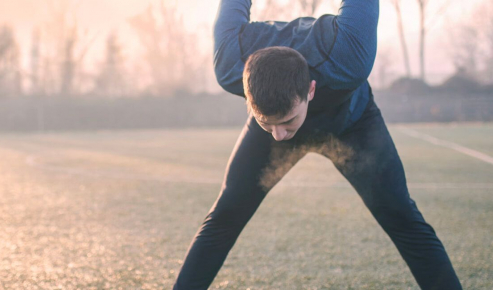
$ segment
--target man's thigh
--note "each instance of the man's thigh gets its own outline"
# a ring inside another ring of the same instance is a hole
[[[393,207],[410,210],[409,204],[414,202],[410,200],[403,166],[391,136],[378,108],[372,99],[371,99],[362,117],[339,136],[333,136],[324,148],[323,154],[332,160],[337,169],[343,174],[360,195],[367,206],[371,209],[377,207]]]
[[[296,149],[295,142],[283,141],[278,142],[274,140],[271,134],[265,131],[259,126],[254,117],[250,116],[247,121],[238,139],[229,159],[224,178],[220,194],[210,211],[230,212],[233,217],[240,218],[239,213],[243,213],[248,216],[251,216],[265,196],[270,190],[306,153]]]
[[[213,280],[244,227],[255,212],[267,193],[294,164],[299,158],[283,158],[283,156],[292,156],[294,147],[290,142],[276,142],[270,134],[261,129],[253,117],[250,117],[244,127],[233,150],[227,166],[223,184],[220,193],[194,238],[189,249],[182,269],[174,289],[205,289],[211,284]]]
[[[462,289],[443,245],[437,236],[432,226],[427,223],[418,209],[416,203],[410,198],[403,166],[388,130],[377,106],[372,100],[360,120],[335,139],[341,148],[345,148],[346,155],[342,154],[338,155],[333,149],[327,151],[327,156],[333,160],[335,165],[354,187],[378,222],[386,232],[394,243],[422,289]]]

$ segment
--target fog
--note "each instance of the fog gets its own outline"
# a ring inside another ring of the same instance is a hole
[[[197,115],[196,110],[211,111],[210,124],[236,125],[242,122],[244,114],[237,113],[245,106],[240,98],[226,94],[217,84],[212,67],[212,27],[219,1],[184,1],[42,0],[22,0],[16,1],[0,0],[0,99],[6,112],[3,128],[17,128],[15,124],[36,122],[26,128],[46,128],[51,115],[73,115],[67,106],[73,106],[75,111],[100,111],[102,116],[114,114],[125,116],[135,107],[143,106],[144,100],[158,98],[161,106],[183,106],[188,115]],[[396,106],[396,100],[406,108],[408,103],[426,95],[453,95],[462,104],[462,98],[482,99],[478,104],[489,106],[493,79],[493,4],[486,0],[463,1],[443,0],[412,1],[384,0],[381,4],[378,51],[370,82],[374,90],[384,92],[377,95],[384,106]],[[339,1],[266,0],[253,2],[251,21],[277,20],[288,21],[301,16],[318,16],[328,13],[337,14]],[[194,123],[171,119],[165,122],[158,121],[154,127],[182,124],[195,127]],[[225,108],[228,113],[214,115],[217,106],[234,106]],[[489,120],[489,113],[483,113],[480,118],[462,118],[462,120]],[[449,116],[427,121],[444,121],[458,119]],[[441,106],[443,97],[437,97],[431,106]],[[400,121],[420,121],[419,116],[410,117]],[[201,103],[197,108],[185,107],[186,101],[192,104]],[[208,124],[209,118],[204,118],[199,125]],[[177,99],[189,99],[178,105]],[[118,108],[129,107],[115,112],[115,102]],[[419,22],[423,12],[425,21]]]

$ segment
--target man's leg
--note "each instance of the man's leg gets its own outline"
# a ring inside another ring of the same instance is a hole
[[[263,130],[257,123],[254,118],[250,117],[242,131],[233,151],[227,167],[221,192],[206,217],[201,227],[196,234],[189,249],[173,290],[206,290],[212,282],[245,225],[253,215],[268,192],[305,153],[295,149],[294,142],[276,142],[271,135]]]
[[[441,242],[436,235],[434,230],[424,219],[413,200],[409,196],[403,167],[393,142],[378,108],[371,99],[361,119],[339,136],[328,142],[323,154],[331,159],[339,171],[343,174],[356,190],[380,225],[389,236],[406,262],[419,285],[423,289],[451,290],[462,289],[448,256]]]

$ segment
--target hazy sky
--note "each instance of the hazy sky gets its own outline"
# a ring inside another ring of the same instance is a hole
[[[82,0],[77,12],[80,26],[88,29],[101,40],[92,51],[92,56],[96,58],[101,54],[106,33],[112,29],[117,29],[121,40],[127,51],[135,51],[139,47],[134,32],[128,25],[127,19],[145,9],[149,3],[157,3],[157,0]],[[449,0],[450,5],[437,21],[435,27],[429,32],[428,45],[427,67],[431,81],[436,77],[441,78],[453,68],[444,47],[447,40],[450,23],[464,17],[482,0],[471,0],[467,1]],[[50,0],[0,0],[0,24],[9,23],[16,28],[17,36],[22,45],[23,53],[28,50],[32,28],[46,22],[48,13],[47,4]],[[179,0],[179,7],[181,11],[189,29],[202,32],[205,41],[201,44],[205,50],[211,50],[211,28],[220,0]],[[379,48],[383,51],[389,51],[392,55],[394,71],[402,71],[403,65],[397,35],[396,20],[394,11],[387,0],[382,0],[379,27]],[[415,76],[418,72],[418,55],[417,46],[418,26],[416,1],[403,0],[403,8],[405,25],[412,62],[412,71]],[[330,5],[326,2],[322,6],[317,16],[326,13],[335,13],[329,9]],[[442,0],[429,0],[431,4],[431,11],[437,10],[437,5],[444,2]],[[168,3],[178,3],[175,1],[164,1]],[[290,6],[289,1],[284,1]]]

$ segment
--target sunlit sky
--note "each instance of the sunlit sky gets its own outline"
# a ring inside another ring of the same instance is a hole
[[[82,0],[77,10],[77,16],[80,27],[86,28],[94,35],[99,35],[99,44],[92,49],[91,56],[97,59],[102,49],[106,33],[112,29],[116,29],[127,52],[134,52],[139,48],[134,31],[128,26],[128,18],[140,13],[151,3],[156,4],[160,0]],[[437,19],[436,24],[429,34],[427,47],[428,49],[427,66],[431,82],[436,78],[440,78],[453,70],[446,48],[448,33],[454,22],[468,15],[481,0],[472,0],[466,1],[450,0],[450,4],[441,17]],[[32,29],[46,22],[48,16],[47,4],[49,0],[0,0],[0,24],[11,24],[16,30],[18,40],[21,44],[24,55],[29,47]],[[211,50],[212,42],[212,33],[211,29],[220,0],[182,0],[180,1],[165,1],[165,3],[177,4],[182,13],[188,29],[196,31],[203,31],[204,36],[200,45],[206,50]],[[392,70],[396,72],[402,71],[403,67],[397,33],[395,12],[387,0],[382,0],[379,27],[379,48],[392,53],[393,65]],[[416,1],[403,1],[404,18],[411,58],[413,75],[418,75],[418,17]],[[316,16],[326,13],[334,13],[326,1],[320,8]],[[430,0],[430,11],[437,10],[437,5],[444,0]],[[252,15],[253,21],[256,15]],[[278,19],[286,21],[290,19]],[[289,6],[289,1],[285,1]]]

